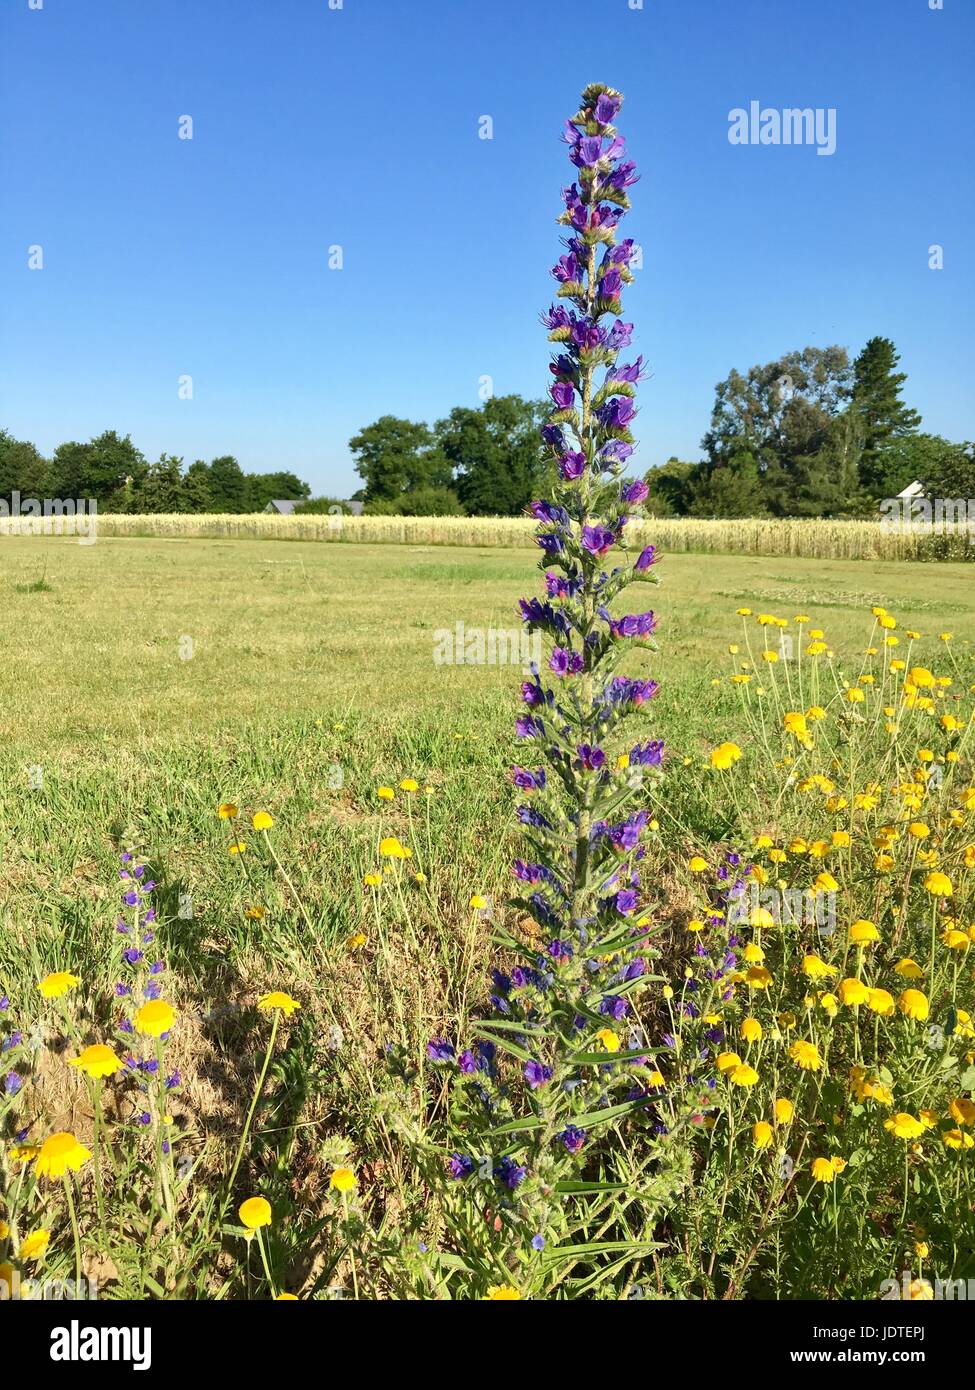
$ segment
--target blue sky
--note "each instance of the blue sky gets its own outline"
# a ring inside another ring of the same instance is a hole
[[[0,424],[44,449],[110,428],[130,433],[147,456],[235,454],[247,470],[292,467],[319,491],[345,496],[358,485],[346,443],[358,428],[386,412],[432,422],[456,404],[477,404],[480,378],[490,376],[496,393],[543,394],[549,350],[536,316],[551,303],[560,189],[572,173],[558,136],[587,80],[607,81],[627,94],[618,124],[643,174],[625,230],[644,246],[645,266],[625,305],[653,374],[640,392],[640,465],[697,456],[719,379],[796,347],[842,343],[855,352],[874,333],[895,339],[923,427],[956,439],[973,438],[971,113],[964,99],[975,36],[973,0],[839,0],[642,0],[448,0],[235,0],[42,0],[0,1],[0,116],[3,210],[0,214]],[[728,142],[728,112],[757,99],[764,107],[835,107],[837,152],[824,158],[809,146],[735,146]],[[928,269],[929,245],[944,246],[944,270]],[[44,270],[28,270],[30,245],[43,246]],[[193,400],[178,399],[178,379],[193,376]],[[193,140],[178,139],[180,116],[193,116]],[[343,247],[343,269],[327,268],[331,245]],[[478,139],[480,116],[492,116],[493,140]]]

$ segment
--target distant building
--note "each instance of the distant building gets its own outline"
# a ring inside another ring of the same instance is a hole
[[[282,515],[291,515],[294,511],[295,507],[299,505],[301,499],[297,500],[275,499],[268,502],[264,509],[265,513],[276,513]]]
[[[350,500],[341,502],[342,506],[348,509],[351,514],[355,516],[361,516],[363,513],[364,503],[360,500]]]
[[[915,480],[898,493],[897,497],[901,499],[911,499],[924,493],[924,485],[919,481]]]

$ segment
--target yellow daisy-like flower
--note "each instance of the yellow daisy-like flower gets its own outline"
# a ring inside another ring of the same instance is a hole
[[[47,1249],[51,1236],[49,1231],[44,1228],[40,1228],[26,1236],[18,1252],[18,1259],[25,1261],[29,1259],[39,1259]]]
[[[851,977],[841,980],[838,990],[842,1002],[849,1007],[860,1006],[868,1001],[870,994],[869,988],[858,979]]]
[[[485,1297],[484,1301],[515,1301],[521,1299],[521,1294],[516,1288],[508,1284],[495,1285],[490,1286]]]
[[[965,1126],[975,1126],[975,1102],[962,1096],[950,1102],[949,1111],[952,1118],[959,1124]]]
[[[811,1171],[814,1182],[824,1184],[832,1183],[836,1175],[836,1171],[831,1160],[824,1158],[818,1158],[812,1161]]]
[[[773,914],[767,908],[757,907],[751,910],[749,918],[749,923],[753,928],[760,929],[769,929],[775,926]]]
[[[296,1296],[287,1292],[280,1292],[276,1297],[274,1301],[299,1301]]]
[[[757,989],[767,989],[773,983],[772,973],[763,966],[752,966],[745,973],[745,982],[749,987]]]
[[[893,997],[887,990],[880,988],[873,988],[868,991],[867,1006],[870,1010],[884,1017],[892,1016],[895,1011],[895,1002]]]
[[[771,1145],[773,1138],[773,1130],[771,1125],[765,1121],[758,1121],[753,1126],[752,1133],[753,1143],[756,1148],[765,1148]]]
[[[238,855],[244,852],[247,847],[246,842],[239,839],[229,845],[228,848],[229,854]]]
[[[382,883],[382,873],[379,872],[366,874],[363,881],[365,885],[373,887],[378,886]]]
[[[330,1180],[330,1188],[341,1193],[351,1192],[357,1185],[357,1179],[353,1169],[346,1167],[339,1167],[333,1170]]]
[[[63,1177],[68,1170],[77,1171],[92,1157],[91,1152],[79,1142],[73,1133],[61,1131],[49,1136],[40,1147],[36,1160],[36,1172],[39,1177],[48,1176],[52,1181]]]
[[[123,1068],[123,1064],[111,1047],[103,1044],[96,1044],[87,1047],[76,1057],[69,1060],[69,1065],[77,1068],[93,1079],[110,1077]]]
[[[787,1125],[791,1123],[795,1112],[793,1103],[789,1099],[783,1098],[777,1098],[774,1104],[774,1114],[776,1123],[782,1125]]]
[[[273,825],[273,820],[269,813],[262,811],[257,811],[252,818],[252,824],[255,831],[269,830]]]
[[[380,854],[385,857],[399,859],[406,859],[412,857],[412,851],[402,845],[397,837],[385,837],[380,841],[379,850]]]
[[[923,886],[928,893],[937,897],[947,897],[952,895],[953,887],[950,879],[942,872],[937,871],[929,873],[925,878]]]
[[[264,1197],[252,1197],[245,1200],[239,1208],[238,1214],[242,1224],[250,1231],[255,1231],[260,1228],[271,1224],[272,1218],[272,1210],[269,1202]]]
[[[384,785],[377,788],[377,795],[380,799],[392,801],[395,797],[395,789],[389,786]]]
[[[728,1077],[732,1084],[746,1088],[753,1086],[759,1081],[759,1074],[755,1069],[746,1064],[740,1064],[732,1069]]]
[[[912,1140],[918,1138],[924,1133],[925,1127],[921,1120],[905,1112],[899,1112],[884,1121],[884,1127],[896,1137],[905,1140]]]
[[[749,1017],[742,1022],[741,1029],[741,1033],[744,1040],[749,1043],[759,1042],[763,1035],[763,1029],[761,1023],[757,1019]]]
[[[246,913],[247,918],[253,920],[261,920],[265,917],[266,910],[263,906],[255,904],[247,908]]]
[[[687,866],[690,871],[694,873],[698,873],[705,872],[708,867],[708,863],[706,859],[699,855],[695,855],[690,858]]]
[[[347,940],[346,945],[350,951],[354,951],[366,944],[368,937],[363,933],[359,932],[352,935]]]
[[[596,1036],[598,1040],[602,1045],[605,1051],[612,1053],[619,1052],[621,1045],[618,1035],[612,1030],[608,1028],[603,1028],[597,1032]]]
[[[834,975],[838,972],[835,967],[825,962],[815,953],[809,953],[804,956],[802,964],[802,971],[810,978],[826,978]]]
[[[801,1069],[813,1071],[821,1069],[822,1060],[817,1046],[813,1043],[803,1040],[796,1040],[789,1049],[789,1056]]]
[[[765,955],[764,951],[758,943],[751,942],[744,948],[743,955],[743,959],[750,964],[759,964],[763,963],[765,959]]]
[[[924,972],[922,968],[911,957],[900,960],[894,968],[895,972],[905,978],[914,979],[918,979],[923,978]]]
[[[155,999],[147,1002],[136,1012],[133,1022],[137,1030],[145,1035],[157,1038],[170,1031],[175,1021],[175,1011],[171,1005],[162,999]]]
[[[729,1051],[717,1054],[716,1065],[719,1071],[723,1074],[727,1074],[737,1066],[741,1064],[741,1058],[737,1053]]]
[[[711,765],[718,770],[729,770],[742,756],[741,749],[734,742],[723,742],[713,750],[710,756]]]
[[[864,945],[880,940],[880,934],[873,922],[865,919],[859,919],[850,926],[849,935],[851,941],[858,945]]]
[[[482,895],[476,894],[470,898],[469,903],[470,908],[477,910],[484,910],[488,905],[488,899]]]
[[[302,1007],[299,1001],[295,1000],[288,994],[282,991],[273,991],[261,997],[257,1003],[258,1010],[265,1013],[269,1013],[276,1009],[280,1010],[286,1017],[290,1017],[294,1011]]]
[[[228,802],[229,803],[222,803],[218,808],[218,816],[222,819],[236,819],[239,814],[239,809],[236,804]]]
[[[80,983],[80,978],[66,971],[50,973],[38,983],[37,988],[44,999],[49,999],[61,998]]]
[[[959,1150],[975,1148],[975,1137],[964,1132],[959,1127],[945,1132],[942,1136],[943,1142],[946,1147]]]
[[[909,1018],[918,1021],[923,1021],[927,1019],[929,1012],[929,1003],[927,998],[921,991],[913,989],[907,989],[902,992],[898,1002],[900,1010]]]
[[[400,789],[406,792],[412,793],[419,791],[419,785],[417,781],[411,778],[404,778],[399,784]]]

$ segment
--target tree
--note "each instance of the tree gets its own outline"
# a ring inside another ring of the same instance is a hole
[[[0,429],[0,498],[9,500],[15,491],[20,493],[22,499],[31,497],[42,501],[48,481],[49,465],[32,442],[16,440],[8,431]]]
[[[644,505],[648,514],[660,517],[681,516],[686,515],[693,499],[697,480],[703,465],[681,461],[672,456],[666,463],[650,470],[643,476],[650,490]]]
[[[113,430],[108,430],[84,444],[70,442],[58,446],[52,461],[49,484],[52,494],[64,498],[94,498],[103,510],[124,508],[130,487],[136,492],[145,480],[147,466],[145,458],[132,442],[129,434],[123,437]]]
[[[776,515],[791,515],[797,479],[796,460],[817,452],[827,439],[831,421],[844,409],[850,395],[852,377],[847,350],[839,346],[820,348],[810,346],[749,370],[747,377],[734,370],[717,387],[710,428],[702,441],[712,469],[745,452],[757,462],[764,508]],[[727,479],[719,485],[724,496],[730,485]],[[730,491],[736,496],[740,490],[737,486]]]
[[[488,398],[481,408],[455,407],[447,418],[436,423],[436,435],[440,448],[455,470],[455,489],[465,509],[472,515],[517,515],[523,512],[539,487],[544,484],[547,465],[543,464],[538,442],[540,407],[514,394]]]
[[[912,482],[918,481],[923,485],[924,495],[930,498],[975,498],[975,472],[969,446],[952,443],[940,436],[924,433],[916,433],[893,439],[878,451],[875,470],[881,491],[878,496],[891,499]]]
[[[364,509],[365,515],[406,516],[462,516],[466,513],[457,495],[452,489],[441,487],[426,487],[402,494],[396,499],[366,503]]]
[[[311,488],[291,471],[274,472],[251,474],[247,475],[249,511],[263,511],[271,499],[301,500],[310,497]]]
[[[900,392],[907,374],[895,370],[900,357],[892,341],[882,337],[872,337],[854,362],[853,402],[862,419],[864,444],[860,467],[860,478],[865,489],[875,498],[885,497],[886,464],[882,456],[884,448],[892,441],[916,431],[921,422],[921,415],[901,401]]]
[[[210,486],[210,471],[205,461],[197,459],[187,469],[183,479],[183,494],[186,511],[190,513],[204,513],[214,510],[212,493]]]
[[[187,501],[184,489],[181,458],[163,453],[157,461],[149,465],[144,481],[134,495],[133,508],[136,512],[157,513],[180,513],[188,510]]]
[[[863,441],[862,421],[855,409],[849,408],[830,421],[823,437],[818,440],[814,451],[795,457],[792,473],[791,513],[796,516],[837,517],[861,514],[870,503],[859,484],[859,470]]]
[[[726,460],[704,466],[695,480],[695,485],[689,508],[689,514],[698,517],[754,517],[766,514],[759,464],[756,454],[745,446],[741,447]]]
[[[365,482],[364,501],[396,500],[402,493],[428,487],[449,487],[452,480],[450,465],[436,446],[428,425],[386,415],[360,431],[349,443],[357,471]]]
[[[234,456],[221,456],[212,460],[209,467],[209,484],[213,511],[221,513],[242,513],[248,511],[248,481]]]

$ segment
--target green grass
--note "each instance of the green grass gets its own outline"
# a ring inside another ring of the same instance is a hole
[[[363,1067],[392,1039],[416,1056],[430,1033],[457,1034],[482,997],[491,948],[486,927],[471,941],[468,898],[477,891],[502,903],[510,890],[513,794],[506,772],[515,754],[512,727],[522,675],[517,667],[434,664],[435,632],[456,625],[517,629],[516,598],[540,591],[530,560],[510,551],[247,541],[102,539],[92,547],[60,539],[9,539],[0,551],[3,766],[0,770],[0,989],[19,1016],[36,1009],[35,981],[52,969],[79,973],[80,1026],[92,1038],[111,1025],[118,849],[138,844],[159,884],[160,946],[174,973],[169,992],[184,1018],[170,1049],[186,1080],[173,1102],[177,1152],[224,1173],[260,1061],[253,1002],[264,988],[291,988],[307,1005],[274,1072],[242,1176],[295,1212],[271,1254],[283,1281],[310,1288],[305,1250],[317,1203],[294,1203],[294,1183],[311,1181],[327,1156],[385,1163],[382,1182],[397,1211],[419,1199],[378,1115],[382,1097],[342,1085],[323,1028],[340,993],[347,1018],[345,1045]],[[679,555],[661,560],[662,585],[649,600],[660,614],[660,654],[636,660],[662,682],[661,694],[631,725],[634,739],[662,735],[671,749],[670,772],[654,805],[661,822],[659,873],[691,844],[721,841],[732,815],[700,768],[708,746],[741,733],[734,687],[712,681],[732,668],[727,646],[741,637],[735,607],[811,615],[855,671],[870,627],[869,606],[881,602],[925,635],[914,655],[934,666],[943,656],[935,635],[949,626],[960,649],[975,636],[975,603],[966,566]],[[394,1010],[363,957],[337,949],[354,933],[376,931],[364,875],[376,868],[378,839],[400,835],[427,881],[406,885],[390,950],[404,994]],[[32,1123],[87,1125],[76,1076],[39,1062],[28,1101]],[[135,1239],[119,1272],[118,1289],[139,1297],[162,1286],[185,1297],[212,1287],[204,1267],[173,1285],[151,1242]],[[216,805],[230,801],[274,815],[273,841],[287,880],[245,821],[246,854],[231,857]],[[384,803],[375,791],[406,776],[434,789]],[[253,902],[268,909],[261,922],[245,916]],[[314,1278],[329,1278],[324,1255]]]

